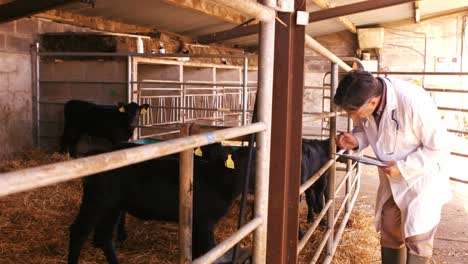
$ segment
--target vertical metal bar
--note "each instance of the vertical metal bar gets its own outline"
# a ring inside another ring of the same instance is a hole
[[[351,184],[353,181],[354,177],[352,177],[352,174],[349,174],[349,176],[346,181],[346,195],[352,191],[351,188]],[[352,124],[352,120],[349,116],[347,119],[347,131],[350,132],[352,131],[353,123]],[[346,172],[349,173],[352,169],[352,161],[348,159],[346,165]],[[346,203],[345,212],[346,213],[350,211],[351,211],[351,199],[348,199]]]
[[[35,49],[35,59],[36,57],[35,66],[35,96],[34,100],[35,100],[33,105],[35,106],[35,121],[34,119],[35,129],[35,143],[36,147],[40,148],[41,147],[40,136],[40,56],[39,54],[40,50],[40,46],[39,42],[36,42]]]
[[[305,27],[296,23],[296,12],[277,12],[278,19],[287,25],[276,21],[275,44],[273,102],[272,112],[273,116],[272,125],[272,148],[270,165],[271,169],[270,182],[271,180],[270,193],[275,194],[269,196],[269,210],[267,263],[271,264],[290,263],[296,263],[297,259],[299,204],[302,128],[302,115],[304,84],[304,57]],[[305,1],[298,0],[294,1],[295,10],[305,10]]]
[[[146,124],[145,122],[146,118],[146,114],[144,114],[142,119],[141,117],[139,120],[139,123],[137,129],[137,134],[136,138],[137,140],[141,138],[141,125],[145,125]],[[137,85],[137,103],[140,105],[144,104],[143,103],[141,97],[141,85],[139,82]]]
[[[328,198],[333,201],[328,211],[327,224],[327,229],[332,231],[328,239],[327,248],[327,255],[331,255],[333,251],[334,237],[334,208],[335,190],[336,162],[334,162],[329,169],[329,176],[327,192],[328,192]],[[335,135],[336,137],[336,116],[330,117],[330,158],[334,159],[336,148]],[[330,98],[333,98],[335,92],[338,85],[338,64],[332,62],[331,67],[331,77],[330,94]],[[334,104],[330,101],[330,112],[337,112]]]
[[[257,105],[258,111],[258,116],[257,120],[265,124],[266,130],[257,134],[256,139],[256,171],[255,208],[254,216],[262,218],[262,224],[255,230],[254,235],[253,263],[263,264],[266,263],[267,237],[269,180],[270,172],[270,155],[272,104],[273,76],[275,33],[275,20],[268,22],[262,22],[260,28],[259,40],[260,48],[259,53]],[[276,0],[263,0],[262,3],[270,8],[274,8],[276,4]]]
[[[180,95],[181,101],[181,107],[180,111],[181,119],[181,123],[185,123],[186,113],[185,106],[186,108],[186,106],[185,85],[182,84],[181,87]],[[180,64],[179,67],[179,81],[182,83],[183,83],[184,77],[184,69],[182,64]]]
[[[132,84],[133,78],[133,69],[132,56],[128,56],[127,59],[127,83],[128,81],[127,88],[127,101],[129,104],[132,100],[133,88],[133,82]]]
[[[191,263],[192,257],[192,227],[193,205],[193,192],[192,188],[193,184],[193,150],[191,149],[180,152],[180,165],[179,188],[179,243],[180,253],[179,264],[186,264]],[[189,136],[189,124],[182,126],[180,132],[180,136],[183,137]]]
[[[248,96],[247,92],[248,78],[248,58],[246,57],[244,57],[243,80],[242,103],[242,125],[246,125],[247,123],[247,104]]]

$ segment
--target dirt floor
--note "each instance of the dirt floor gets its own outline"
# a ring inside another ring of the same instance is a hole
[[[9,196],[0,199],[0,263],[66,263],[68,240],[68,227],[72,223],[77,212],[81,197],[81,180],[72,181]],[[129,236],[125,243],[117,245],[118,255],[122,263],[177,263],[178,252],[177,237],[177,225],[172,223],[149,221],[141,221],[128,215],[127,224]],[[372,220],[372,211],[368,204],[358,202],[333,262],[338,264],[345,263],[376,263],[380,261],[377,235],[373,229]],[[0,172],[4,172],[69,159],[66,155],[52,154],[31,150],[8,160],[0,161]],[[216,235],[218,241],[232,234],[235,229],[240,202],[236,202],[230,212],[217,226]],[[323,228],[319,228],[314,235],[299,257],[299,263],[309,263],[319,243],[319,239],[323,234]],[[82,252],[80,263],[106,263],[100,250],[94,249],[88,240]],[[306,214],[306,207],[304,202],[301,206],[301,222],[305,222]],[[242,242],[246,246],[250,245],[251,237]]]

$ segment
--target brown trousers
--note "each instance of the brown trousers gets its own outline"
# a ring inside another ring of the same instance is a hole
[[[403,225],[401,217],[401,213],[392,196],[383,204],[382,213],[381,245],[383,247],[399,249],[406,245],[410,254],[426,257],[432,257],[433,244],[437,226],[430,231],[426,233],[410,237],[404,239],[402,229],[403,231]]]

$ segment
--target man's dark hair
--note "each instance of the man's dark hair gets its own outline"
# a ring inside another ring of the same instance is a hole
[[[335,105],[343,109],[348,110],[356,110],[362,106],[370,99],[374,97],[382,96],[382,87],[378,84],[378,80],[370,73],[366,71],[350,71],[339,83],[336,93],[334,97],[334,101]]]

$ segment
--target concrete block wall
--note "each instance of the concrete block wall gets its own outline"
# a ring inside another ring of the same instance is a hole
[[[79,61],[60,61],[46,61],[41,63],[40,68],[40,77],[42,81],[55,81],[117,82],[121,82],[114,84],[86,83],[55,83],[41,82],[40,89],[40,121],[39,125],[40,141],[40,146],[45,149],[57,150],[60,137],[63,130],[63,107],[66,102],[72,99],[79,100],[83,100],[101,104],[115,105],[119,102],[127,102],[127,82],[126,78],[127,74],[127,60],[113,60],[93,61],[89,60]]]
[[[6,23],[0,23],[0,114],[0,147],[0,157],[8,155],[29,147],[33,146],[33,123],[34,125],[32,110],[33,88],[32,65],[31,48],[38,39],[38,34],[46,32],[65,32],[70,31],[81,32],[91,30],[80,27],[55,23],[53,22],[29,18],[26,18]]]
[[[444,68],[436,64],[437,57],[457,58],[457,62],[450,65],[454,67],[448,71],[462,71],[466,72],[468,69],[467,35],[464,29],[467,25],[468,12],[457,14],[424,21],[419,24],[393,25],[389,25],[385,26],[385,30],[384,47],[381,53],[380,70],[385,71],[421,71],[425,70],[430,72],[437,71],[444,71]],[[421,84],[423,83],[425,87],[434,88],[461,89],[466,90],[468,87],[468,78],[456,76],[427,76],[423,78],[420,76],[394,76]],[[468,94],[444,93],[431,93],[432,97],[439,106],[468,109]],[[452,129],[468,131],[468,113],[449,111],[441,111],[441,114],[447,127]],[[453,145],[467,145],[459,142]],[[463,69],[461,66],[463,60]]]
[[[348,31],[343,31],[332,34],[314,38],[326,48],[339,57],[354,57],[357,47],[357,39],[356,35]],[[305,86],[315,86],[322,87],[323,85],[325,74],[331,70],[331,66],[330,62],[323,58],[317,59],[318,54],[306,49],[306,54],[313,57],[306,57],[305,62]],[[304,104],[303,106],[304,112],[322,112],[322,101],[323,91],[312,89],[304,91]],[[321,121],[318,121],[306,124],[303,128],[303,134],[315,134],[320,133]],[[342,130],[346,129],[346,118],[338,118],[338,129]],[[329,99],[325,103],[325,107],[326,111],[329,111]],[[326,83],[330,83],[329,75],[325,80]],[[327,90],[327,95],[330,95]]]

